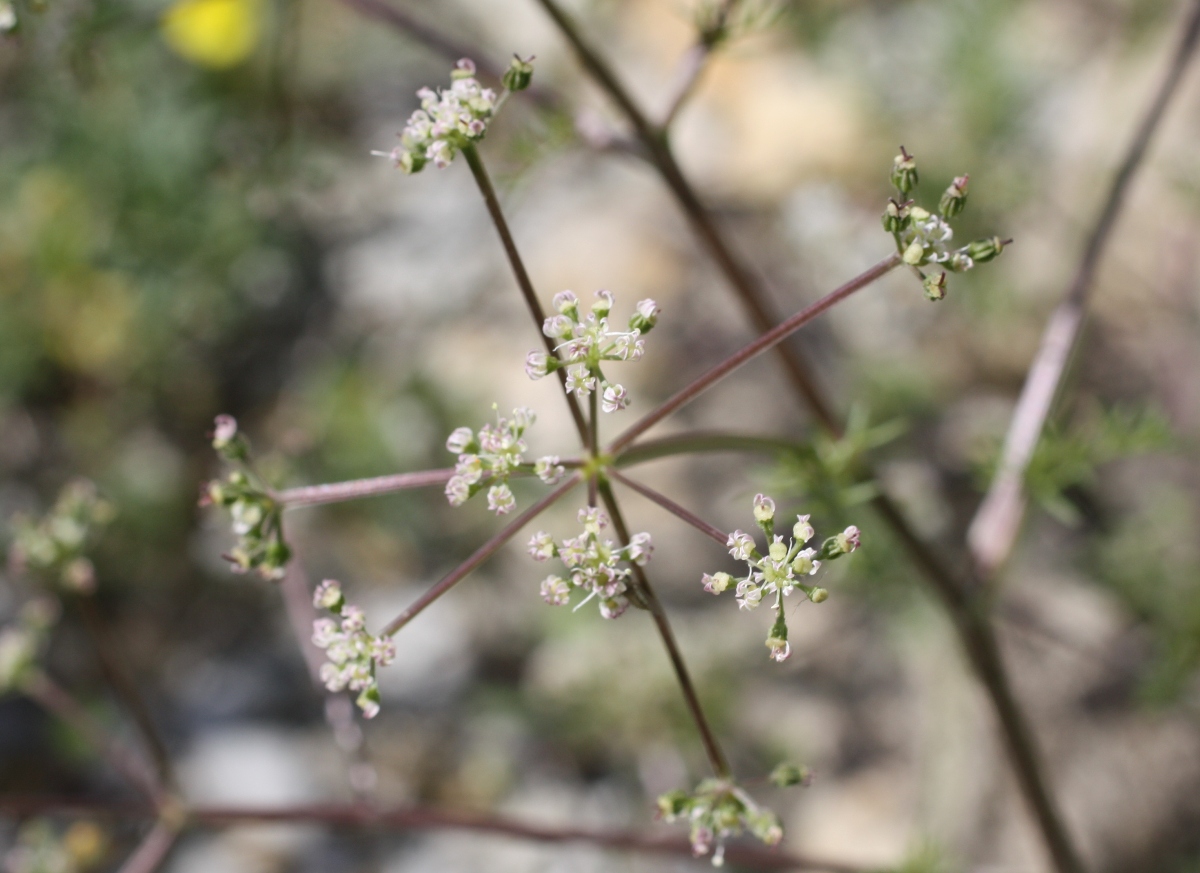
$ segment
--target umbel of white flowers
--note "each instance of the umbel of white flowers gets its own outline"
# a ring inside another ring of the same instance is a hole
[[[511,419],[497,415],[496,425],[486,424],[476,434],[468,427],[459,427],[451,433],[446,442],[447,450],[458,455],[455,472],[444,489],[451,506],[459,506],[488,485],[488,508],[498,515],[508,514],[516,507],[515,498],[507,483],[511,475],[516,471],[532,472],[546,484],[555,484],[565,472],[557,456],[544,456],[531,465],[524,462],[523,453],[528,449],[522,435],[536,420],[536,414],[529,408],[514,408]]]
[[[825,541],[819,550],[804,547],[815,534],[808,515],[798,515],[789,541],[774,533],[775,502],[769,497],[759,493],[754,499],[753,511],[756,522],[766,535],[769,545],[765,555],[759,552],[752,536],[738,529],[730,534],[727,543],[731,556],[747,564],[748,571],[745,577],[737,579],[728,573],[703,574],[702,581],[706,591],[718,596],[734,585],[739,608],[753,611],[767,595],[775,595],[776,618],[766,642],[771,658],[781,662],[791,656],[784,610],[784,597],[799,589],[814,603],[820,603],[829,596],[824,588],[804,584],[801,580],[816,574],[823,561],[834,560],[857,549],[860,543],[860,531],[853,525]]]
[[[625,408],[629,403],[628,392],[622,385],[608,381],[601,369],[602,361],[637,361],[644,355],[644,337],[655,325],[661,310],[652,298],[639,301],[625,331],[610,328],[609,316],[615,299],[611,292],[602,289],[595,292],[595,299],[586,314],[581,312],[579,300],[572,291],[564,291],[555,295],[553,302],[558,314],[547,318],[543,326],[544,335],[557,341],[555,356],[542,351],[530,351],[526,359],[526,373],[535,381],[566,366],[566,390],[582,399],[587,397],[594,391],[600,392],[602,410],[610,413]]]
[[[587,594],[576,606],[576,611],[593,598],[598,598],[601,615],[606,619],[618,618],[629,606],[625,594],[632,571],[628,566],[621,566],[621,561],[643,566],[650,560],[653,548],[650,535],[644,532],[633,535],[628,545],[619,548],[612,540],[599,536],[609,523],[607,516],[598,508],[589,506],[579,510],[578,519],[585,529],[579,536],[556,542],[548,532],[539,531],[530,539],[528,550],[533,559],[540,562],[557,556],[569,571],[568,579],[553,574],[542,581],[540,590],[543,600],[552,605],[567,605],[574,589]]]
[[[347,688],[359,692],[356,702],[366,718],[374,718],[380,710],[380,695],[376,677],[376,668],[389,665],[395,659],[396,651],[395,644],[389,637],[372,635],[365,630],[365,616],[362,609],[346,602],[340,584],[334,580],[325,580],[316,588],[313,598],[314,605],[333,614],[338,619],[320,618],[314,622],[313,639],[315,645],[325,650],[328,660],[320,669],[320,678],[329,691],[337,692]]]

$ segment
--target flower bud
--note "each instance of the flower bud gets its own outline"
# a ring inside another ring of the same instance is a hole
[[[939,212],[946,218],[952,218],[961,213],[966,204],[969,177],[965,174],[955,178],[952,183],[942,195],[939,204]]]
[[[605,289],[600,289],[595,292],[595,300],[591,307],[591,311],[595,313],[598,317],[606,317],[611,310],[614,303],[614,295],[609,291]]]
[[[380,710],[380,694],[377,686],[373,684],[363,690],[355,701],[362,712],[364,717],[368,719],[376,717]]]
[[[320,583],[314,591],[313,600],[314,606],[336,613],[340,613],[345,602],[342,590],[338,581],[330,579],[326,579]]]
[[[775,513],[775,503],[771,498],[760,493],[755,496],[753,504],[753,513],[756,521],[761,525],[768,525],[773,522]]]
[[[970,269],[974,266],[974,261],[967,253],[965,249],[960,249],[951,253],[944,263],[947,269],[957,273],[966,271]]]
[[[681,790],[674,790],[661,795],[657,800],[657,807],[659,816],[669,821],[680,815],[686,810],[690,799],[688,794]]]
[[[478,447],[472,429],[465,427],[458,427],[447,437],[446,446],[447,450],[454,454],[460,454],[478,451]]]
[[[983,263],[995,258],[1011,240],[1002,240],[997,236],[968,243],[966,247],[966,253],[974,262]]]
[[[919,240],[915,240],[906,247],[901,256],[903,261],[910,266],[915,266],[919,265],[924,261],[926,256],[924,246]]]
[[[630,330],[636,330],[643,334],[648,333],[655,325],[661,310],[654,300],[647,298],[638,302],[635,309],[635,313],[630,319],[629,324]]]
[[[715,595],[719,595],[729,588],[733,582],[733,578],[730,574],[723,572],[719,572],[711,575],[706,573],[702,577],[702,581],[704,590]]]
[[[816,604],[825,601],[828,597],[828,593],[826,589],[818,587],[812,589],[809,593],[809,597],[810,601]]]
[[[908,227],[911,222],[909,207],[908,203],[901,204],[893,198],[889,198],[888,204],[882,217],[883,228],[890,233],[898,233]]]
[[[526,60],[521,59],[517,54],[513,59],[502,77],[502,85],[510,92],[520,91],[529,87],[533,75],[532,56]]]
[[[472,60],[468,58],[462,58],[456,62],[454,69],[451,72],[451,79],[455,81],[468,78],[473,78],[476,74],[476,66]]]
[[[906,195],[914,189],[919,181],[915,158],[907,153],[902,145],[899,153],[894,159],[891,177],[892,184],[902,193]]]
[[[815,532],[813,527],[810,522],[810,515],[797,515],[797,521],[793,528],[793,536],[796,542],[803,544],[807,542],[814,536]]]
[[[554,309],[559,313],[574,319],[578,319],[578,298],[571,290],[564,290],[554,295],[553,300]]]
[[[806,767],[785,762],[776,766],[769,777],[770,781],[778,787],[789,787],[795,785],[806,787],[811,784],[812,778],[811,771]]]
[[[940,301],[945,297],[947,285],[947,274],[943,271],[937,275],[925,277],[923,281],[923,285],[926,296],[930,301]]]

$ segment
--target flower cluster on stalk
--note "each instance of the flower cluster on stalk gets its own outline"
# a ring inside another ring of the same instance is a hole
[[[920,275],[927,297],[935,301],[943,299],[947,289],[947,272],[965,272],[977,264],[993,260],[1011,240],[993,237],[977,240],[959,248],[950,247],[953,231],[947,220],[957,216],[965,208],[969,178],[966,174],[956,177],[942,195],[936,213],[916,205],[908,196],[918,186],[919,178],[915,158],[902,147],[900,153],[894,158],[891,180],[899,196],[889,200],[882,218],[884,229],[892,234],[903,261]],[[939,265],[941,272],[929,276],[919,268],[930,264]]]
[[[602,410],[612,413],[629,405],[628,392],[624,387],[607,379],[600,368],[603,361],[637,361],[644,353],[644,337],[656,324],[660,309],[653,299],[639,300],[624,332],[610,328],[609,316],[614,302],[614,295],[606,290],[597,290],[594,301],[585,314],[576,295],[569,290],[556,294],[553,301],[557,314],[546,319],[543,326],[544,335],[557,342],[554,356],[542,351],[530,351],[526,360],[526,373],[535,380],[566,367],[566,390],[582,399],[595,392],[599,394]]]
[[[738,529],[729,535],[727,545],[733,558],[746,563],[748,569],[745,577],[737,578],[726,572],[702,575],[705,591],[718,595],[733,586],[740,609],[755,610],[768,595],[773,595],[776,618],[766,641],[772,659],[783,662],[791,653],[784,609],[784,598],[795,590],[801,590],[813,604],[823,602],[829,594],[824,588],[807,585],[801,580],[815,575],[824,561],[834,560],[857,549],[860,542],[860,532],[854,525],[825,540],[819,549],[805,547],[815,534],[808,515],[799,515],[793,527],[790,542],[775,533],[775,502],[769,497],[759,493],[753,500],[753,517],[768,539],[767,553],[762,555],[750,534]]]
[[[238,542],[224,557],[236,574],[257,571],[264,579],[277,580],[283,578],[291,552],[283,537],[282,522],[282,505],[252,469],[249,462],[249,444],[232,416],[220,415],[216,417],[212,443],[214,448],[223,459],[237,466],[225,480],[215,480],[207,484],[201,498],[201,505],[211,504],[227,508],[232,516],[232,530]]]
[[[747,831],[766,844],[775,846],[782,839],[783,831],[777,815],[772,811],[756,803],[744,790],[728,779],[714,778],[703,780],[692,793],[676,789],[658,798],[658,810],[661,817],[669,822],[683,820],[689,823],[692,851],[698,857],[711,854],[714,867],[724,864],[725,843],[730,838]]]
[[[475,78],[476,68],[472,60],[464,58],[457,62],[451,74],[450,89],[435,91],[427,87],[419,90],[416,95],[421,99],[421,108],[413,112],[400,136],[400,143],[389,152],[373,152],[377,155],[389,157],[396,167],[409,174],[418,172],[431,162],[438,168],[446,168],[463,147],[483,139],[489,122],[498,106],[498,96],[494,90],[482,86]]]
[[[22,824],[13,843],[0,861],[0,868],[6,873],[79,873],[98,868],[109,850],[109,839],[97,825],[89,821],[77,821],[64,828],[56,826],[46,819],[33,819]]]
[[[359,692],[356,703],[366,718],[373,718],[380,711],[380,695],[376,677],[376,668],[390,665],[396,656],[395,644],[389,637],[372,635],[365,628],[365,615],[362,609],[346,602],[340,584],[333,580],[325,580],[315,590],[313,600],[315,606],[333,614],[337,618],[319,618],[314,623],[312,639],[315,645],[325,650],[328,661],[320,668],[320,678],[330,692],[338,692],[346,688]]]
[[[508,514],[516,507],[515,498],[507,483],[513,472],[532,472],[546,484],[555,484],[566,473],[557,456],[544,456],[532,464],[524,463],[523,453],[528,449],[522,436],[537,418],[529,408],[516,408],[509,419],[498,415],[496,425],[486,424],[476,433],[466,427],[456,428],[446,441],[447,450],[458,455],[455,472],[445,487],[446,500],[453,506],[460,506],[488,485],[488,508],[498,515]]]
[[[89,593],[95,589],[95,570],[91,561],[84,553],[96,530],[110,522],[115,513],[113,505],[99,496],[94,485],[86,480],[77,480],[64,487],[52,509],[39,521],[19,514],[12,521],[14,539],[9,555],[9,566],[15,575],[33,574],[54,587],[79,593]]]
[[[536,532],[529,542],[529,554],[538,562],[558,557],[563,563],[569,574],[566,578],[551,574],[541,583],[540,592],[544,600],[551,605],[568,605],[575,589],[587,595],[575,606],[576,610],[592,599],[598,598],[601,615],[607,619],[617,618],[627,609],[629,601],[626,595],[633,569],[621,563],[646,566],[654,549],[650,535],[644,532],[633,535],[627,546],[618,546],[613,540],[601,537],[601,532],[610,524],[606,514],[598,508],[589,506],[579,510],[578,519],[584,529],[580,535],[557,542],[545,531]]]

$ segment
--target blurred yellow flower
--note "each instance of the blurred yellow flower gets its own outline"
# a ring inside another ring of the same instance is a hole
[[[225,69],[239,64],[249,56],[258,42],[260,29],[258,0],[179,0],[165,13],[162,24],[167,43],[180,55],[198,65],[216,69]]]

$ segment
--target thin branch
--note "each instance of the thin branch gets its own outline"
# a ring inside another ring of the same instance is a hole
[[[120,868],[119,873],[153,873],[160,867],[175,844],[179,835],[180,827],[175,823],[169,823],[164,819],[160,819],[133,853]]]
[[[1078,343],[1095,275],[1124,204],[1126,194],[1200,41],[1200,2],[1193,2],[1165,77],[1158,88],[1122,160],[1084,248],[1080,262],[1064,298],[1050,318],[1037,353],[1032,364],[1007,433],[996,475],[970,526],[967,540],[979,577],[988,578],[1004,563],[1014,546],[1026,506],[1024,478],[1065,377],[1067,366]]]
[[[633,569],[639,592],[649,610],[671,662],[690,714],[696,726],[715,775],[722,778],[731,778],[732,770],[703,709],[664,609],[642,567],[634,565]],[[598,487],[622,546],[630,543],[630,535],[619,505],[608,482],[601,481]]]
[[[291,488],[277,493],[275,499],[288,508],[336,503],[394,493],[400,491],[444,484],[454,475],[454,469],[436,469],[432,470],[381,476],[341,482]]]
[[[161,801],[162,791],[142,759],[125,745],[106,731],[79,702],[45,673],[37,669],[21,685],[22,690],[44,707],[70,726],[103,758],[132,785],[156,806]]]
[[[578,27],[554,0],[536,0],[555,22],[574,50],[582,65],[625,114],[651,161],[679,203],[681,210],[705,249],[736,292],[756,330],[762,334],[773,328],[779,320],[763,287],[750,268],[723,235],[709,211],[681,170],[664,135],[636,103],[601,56],[583,37]],[[784,345],[779,347],[779,354],[788,379],[825,427],[835,434],[841,434],[841,422],[809,373],[810,367],[796,348]]]
[[[717,46],[721,43],[725,36],[729,17],[740,0],[722,0],[713,12],[713,19],[697,41],[684,55],[674,79],[675,83],[671,91],[672,95],[668,101],[666,110],[659,125],[660,131],[667,132],[678,114],[693,92],[699,81],[709,58]]]
[[[154,763],[160,786],[173,786],[175,782],[170,756],[165,743],[141,695],[125,671],[93,597],[85,596],[79,599],[80,611],[86,631],[91,641],[104,677],[134,721],[145,746]]]
[[[613,466],[623,468],[659,459],[694,453],[744,452],[777,455],[787,455],[795,453],[803,448],[801,444],[781,438],[755,435],[709,431],[694,431],[638,442],[625,449],[613,459]]]
[[[531,521],[564,496],[580,482],[582,477],[579,473],[574,473],[565,482],[520,515],[482,545],[469,557],[445,576],[383,629],[382,634],[388,636],[393,635],[497,551]]]
[[[728,539],[728,534],[707,523],[691,512],[660,493],[623,475],[614,469],[609,468],[607,475],[650,500],[695,528],[722,546],[726,546]]]
[[[703,374],[622,433],[609,447],[610,454],[620,452],[648,429],[694,399],[717,382],[760,354],[778,345],[790,335],[839,302],[872,283],[899,265],[901,261],[898,254],[893,254],[766,332]]]
[[[501,241],[513,274],[548,355],[558,358],[553,339],[545,335],[543,328],[546,317],[514,240],[487,171],[474,145],[468,144],[462,151],[480,190],[490,217]],[[557,375],[581,441],[586,447],[589,443],[588,428],[582,411],[574,395],[566,391],[566,367],[558,367]]]
[[[495,835],[544,844],[581,843],[608,850],[681,857],[692,857],[691,844],[684,839],[613,828],[560,827],[539,825],[506,816],[418,806],[379,808],[363,804],[315,804],[272,808],[256,808],[201,806],[186,811],[188,824],[212,828],[276,822],[305,823],[396,832],[442,830]],[[0,815],[25,817],[33,815],[79,815],[125,819],[147,818],[155,814],[151,809],[106,801],[31,797],[0,797]],[[726,860],[737,867],[768,871],[799,870],[832,873],[866,873],[861,868],[839,862],[823,860],[748,844],[728,846]]]

